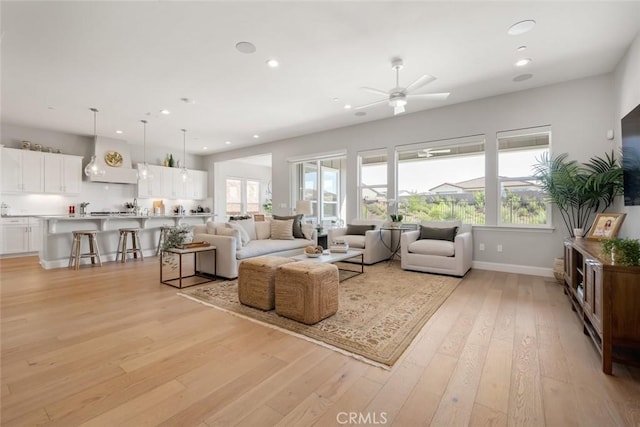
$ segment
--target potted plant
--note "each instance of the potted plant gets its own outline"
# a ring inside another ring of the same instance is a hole
[[[392,221],[392,227],[400,227],[401,224],[404,217],[402,214],[391,214],[390,217]]]
[[[176,255],[171,253],[164,253],[168,249],[175,248],[180,246],[190,240],[190,234],[192,230],[190,226],[183,225],[170,229],[165,235],[162,246],[161,256],[163,265],[168,266],[174,269],[177,267]]]
[[[556,205],[561,214],[564,223],[571,237],[575,237],[575,230],[581,230],[586,234],[591,226],[593,215],[606,210],[614,202],[615,197],[622,194],[623,186],[623,169],[612,152],[603,158],[597,156],[582,164],[566,158],[569,156],[565,153],[551,159],[547,153],[543,154],[534,166],[534,176],[540,181],[541,189],[546,192],[549,201]]]
[[[628,239],[615,238],[611,239],[603,239],[601,242],[602,253],[606,256],[610,256],[612,264],[613,263],[629,266],[640,266],[640,240],[634,239]]]

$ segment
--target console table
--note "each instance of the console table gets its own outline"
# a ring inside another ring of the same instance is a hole
[[[183,249],[179,248],[170,248],[160,252],[160,282],[164,284],[179,288],[194,286],[216,280],[216,270],[215,257],[216,246],[208,246],[188,247]],[[169,253],[178,256],[178,277],[171,279],[164,279],[163,274],[163,259],[164,253]],[[197,266],[197,254],[213,251],[214,268],[214,272],[213,276],[198,271]],[[194,269],[193,274],[187,275],[183,275],[183,255],[188,255],[193,253],[193,265]],[[183,279],[189,278],[192,277],[196,277],[206,279],[196,282],[192,282],[186,286],[183,286]],[[171,282],[178,282],[178,286]]]
[[[612,361],[640,366],[640,291],[640,267],[629,267],[611,263],[609,258],[601,254],[600,242],[581,239],[565,240],[564,247],[565,256],[564,273],[565,294],[569,297],[573,309],[579,317],[583,325],[585,334],[589,335],[602,357],[602,370],[607,374],[612,374]]]

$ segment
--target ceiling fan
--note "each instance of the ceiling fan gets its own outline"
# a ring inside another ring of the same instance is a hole
[[[432,149],[428,148],[422,150],[417,153],[417,157],[420,158],[429,158],[434,156],[434,154],[450,153],[452,149]]]
[[[361,109],[387,102],[390,106],[394,108],[394,116],[404,112],[406,103],[408,98],[417,98],[441,100],[445,99],[449,96],[449,92],[443,93],[411,93],[423,86],[436,80],[436,77],[426,74],[420,77],[405,88],[400,86],[399,79],[399,72],[403,67],[403,60],[399,58],[394,58],[391,63],[392,69],[396,71],[396,87],[387,92],[382,90],[368,87],[362,87],[363,90],[380,95],[385,95],[387,99],[382,100],[356,107],[354,109]]]

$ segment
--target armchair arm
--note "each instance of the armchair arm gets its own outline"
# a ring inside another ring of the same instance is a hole
[[[455,247],[455,251],[456,263],[459,267],[464,269],[460,270],[465,272],[471,267],[473,250],[473,237],[472,232],[464,232],[456,235],[454,243]]]
[[[420,230],[412,230],[414,231],[409,231],[402,233],[400,238],[401,240],[401,255],[404,257],[408,252],[408,246],[412,243],[418,240],[420,234]]]
[[[215,256],[216,254],[216,269],[218,275],[228,278],[233,278],[237,277],[238,273],[236,254],[236,238],[233,236],[229,236],[206,234],[195,234],[193,240],[207,242],[216,247]],[[213,274],[213,262],[212,257],[207,257],[208,253],[202,253],[198,258],[198,264],[199,270],[208,273]]]

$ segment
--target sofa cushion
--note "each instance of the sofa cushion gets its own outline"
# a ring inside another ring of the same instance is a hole
[[[458,228],[457,226],[448,228],[437,228],[422,226],[421,224],[420,229],[420,234],[419,239],[437,240],[441,240],[453,242],[457,233]]]
[[[343,235],[345,236],[340,236],[340,240],[342,240],[348,243],[349,247],[352,248],[364,249],[365,247],[365,236],[363,235]]]
[[[300,215],[288,216],[282,216],[274,215],[272,219],[279,220],[286,220],[293,219],[292,229],[294,238],[304,238],[301,228],[303,215],[299,214]]]
[[[450,257],[455,255],[455,247],[453,242],[442,240],[418,240],[408,245],[408,252],[416,254],[442,256]]]
[[[244,259],[264,255],[271,254],[298,249],[303,249],[310,244],[310,240],[303,239],[281,240],[266,239],[264,240],[255,240],[248,243],[247,245],[236,252],[236,260]]]
[[[230,228],[234,229],[238,231],[240,235],[242,246],[245,246],[251,240],[249,235],[243,227],[239,224],[235,222],[229,222],[225,225],[229,228]]]
[[[231,221],[229,222],[235,223],[243,227],[243,228],[246,232],[249,238],[249,240],[256,240],[257,238],[255,226],[255,222],[253,218],[249,218],[247,219],[237,220]]]
[[[375,225],[365,225],[347,224],[347,229],[345,234],[348,235],[360,235],[365,236],[366,232],[367,231],[375,229]]]
[[[312,239],[313,235],[313,231],[314,229],[312,224],[306,223],[301,224],[301,228],[304,238],[308,240]]]
[[[255,229],[257,240],[260,240],[269,239],[271,235],[271,226],[270,222],[264,221],[256,221],[255,224]]]
[[[271,239],[276,240],[293,240],[294,238],[292,225],[294,221],[293,219],[281,220],[274,219],[270,222],[271,224]]]
[[[214,234],[233,237],[236,239],[236,250],[242,247],[242,242],[240,233],[237,229],[231,228],[224,226],[217,226]]]
[[[209,220],[208,220],[205,225],[206,225],[206,233],[209,234],[216,234],[216,225],[213,221]]]

